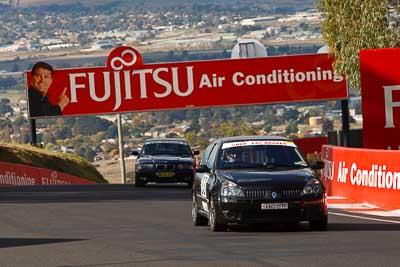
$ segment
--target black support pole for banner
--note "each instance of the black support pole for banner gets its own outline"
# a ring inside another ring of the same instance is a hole
[[[340,139],[340,145],[345,147],[349,147],[350,145],[350,132],[349,119],[349,115],[348,100],[347,99],[345,100],[341,100],[342,118],[342,135]]]
[[[30,144],[36,146],[37,142],[36,129],[36,123],[35,119],[30,119],[30,131],[31,131],[30,135],[31,137]]]

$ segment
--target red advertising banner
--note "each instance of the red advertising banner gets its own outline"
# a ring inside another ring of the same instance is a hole
[[[395,48],[391,49],[360,50],[360,62],[362,97],[363,129],[363,143],[365,148],[386,149],[400,149],[400,68],[400,48]]]
[[[346,81],[344,77],[335,73],[332,68],[333,59],[326,54],[319,54],[273,57],[185,62],[152,64],[143,64],[141,56],[133,47],[122,46],[115,49],[109,54],[105,67],[52,70],[43,62],[26,73],[27,78],[29,114],[30,118],[37,118],[63,115],[68,116],[171,109],[197,108],[215,106],[225,106],[338,99],[347,99]]]
[[[324,168],[321,173],[321,177],[327,187],[328,195],[341,196],[360,202],[367,202],[388,209],[400,209],[400,167],[398,163],[400,160],[400,151],[369,149],[361,149],[324,145],[322,148],[322,159],[325,164]]]
[[[95,182],[67,174],[42,168],[38,168],[21,165],[0,162],[0,186],[17,186],[40,185],[50,185],[73,184],[95,184]]]

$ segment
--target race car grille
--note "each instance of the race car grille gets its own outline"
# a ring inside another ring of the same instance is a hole
[[[243,189],[244,194],[246,198],[251,199],[288,199],[299,198],[301,197],[302,189],[290,189],[276,190],[265,188],[256,188],[252,189]],[[274,191],[277,194],[273,194]]]
[[[174,169],[174,165],[172,164],[157,164],[155,165],[157,170],[172,170]]]
[[[264,198],[268,191],[267,189],[244,189],[243,191],[246,198],[255,199],[260,199]]]
[[[285,190],[282,190],[282,197],[285,198],[299,198],[301,195],[303,190],[301,189],[289,189]]]

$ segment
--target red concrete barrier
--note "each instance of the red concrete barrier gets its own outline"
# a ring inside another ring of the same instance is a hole
[[[381,207],[385,209],[400,209],[400,151],[390,150],[361,149],[324,145],[322,148],[322,159],[325,163],[325,166],[321,173],[321,177],[327,187],[328,195],[342,196],[360,202],[367,202]]]
[[[0,162],[0,186],[16,186],[39,185],[47,185],[70,184],[95,184],[95,182],[78,177],[63,173],[51,170],[41,168],[37,168],[28,166]]]

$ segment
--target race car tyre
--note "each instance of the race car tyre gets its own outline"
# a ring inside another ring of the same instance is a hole
[[[135,187],[144,187],[146,183],[146,182],[143,181],[137,178],[135,178]]]
[[[199,214],[198,209],[198,205],[196,199],[195,201],[195,196],[193,192],[192,209],[192,219],[194,226],[204,226],[208,224],[208,219]]]
[[[291,222],[289,223],[285,223],[284,226],[286,230],[291,231],[295,231],[298,227],[299,226],[299,222]]]
[[[226,231],[227,229],[227,225],[220,216],[214,201],[211,197],[210,201],[209,212],[209,221],[210,229],[214,232],[222,231]]]
[[[313,220],[309,222],[309,227],[310,225],[311,230],[316,231],[322,231],[326,230],[328,222],[328,220],[327,216],[324,216],[322,219],[318,220]]]

